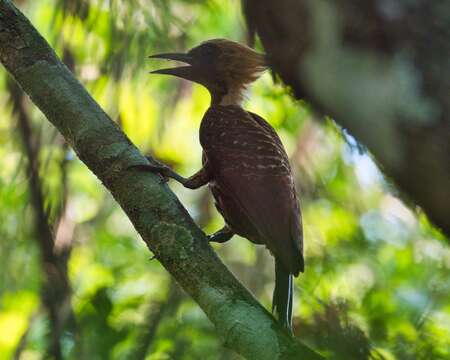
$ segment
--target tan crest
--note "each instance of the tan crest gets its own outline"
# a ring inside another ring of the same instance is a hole
[[[256,80],[267,68],[267,64],[265,55],[259,53],[249,47],[239,43],[224,39],[212,39],[203,43],[212,43],[216,45],[222,50],[217,65],[222,71],[229,90],[235,92],[244,90],[246,86]]]

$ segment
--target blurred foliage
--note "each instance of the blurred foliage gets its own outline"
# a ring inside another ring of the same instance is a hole
[[[330,120],[318,123],[305,103],[294,102],[282,85],[273,84],[270,74],[265,74],[252,88],[245,106],[269,120],[278,131],[290,155],[302,202],[306,255],[306,272],[297,279],[294,312],[295,333],[309,345],[334,358],[349,359],[450,359],[450,249],[442,234],[432,227],[420,209],[411,210],[398,198],[392,185],[384,178],[368,154],[353,139]],[[239,357],[223,347],[211,324],[195,303],[175,287],[167,273],[151,256],[126,217],[99,182],[63,143],[62,139],[34,106],[28,101],[26,106],[39,147],[40,170],[50,222],[54,225],[56,238],[62,230],[71,244],[69,275],[78,334],[63,332],[61,340],[64,358],[115,359],[235,359]],[[144,153],[150,153],[175,166],[182,174],[191,174],[201,166],[201,151],[198,139],[198,126],[210,99],[205,89],[191,83],[146,74],[161,64],[146,60],[147,55],[161,51],[184,50],[206,39],[220,36],[240,41],[247,37],[238,1],[166,0],[44,0],[18,2],[24,12],[75,72],[94,97]],[[29,359],[43,358],[48,345],[49,319],[42,307],[43,272],[32,221],[33,214],[18,127],[9,100],[6,75],[3,70],[0,74],[1,110],[0,145],[0,359],[18,358]],[[238,237],[228,243],[214,246],[220,256],[242,282],[269,308],[273,283],[273,261],[267,251]],[[173,188],[196,220],[208,233],[217,230],[222,224],[207,189],[192,191],[173,183]],[[67,196],[63,210],[61,205],[62,175],[67,179]],[[57,223],[61,210],[66,221]]]

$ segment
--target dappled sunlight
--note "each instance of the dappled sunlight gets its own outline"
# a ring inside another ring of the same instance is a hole
[[[278,132],[290,158],[301,205],[304,234],[305,272],[295,279],[294,332],[308,345],[328,355],[352,348],[350,359],[365,359],[371,353],[386,359],[443,359],[450,356],[450,252],[447,239],[431,225],[423,212],[404,202],[367,150],[329,118],[319,118],[306,103],[293,100],[288,90],[267,71],[248,91],[243,107],[266,118]],[[77,324],[65,334],[64,358],[77,359],[75,344],[80,340],[93,358],[128,358],[159,313],[147,359],[169,359],[184,354],[178,359],[217,359],[216,354],[223,353],[223,359],[238,359],[228,353],[206,316],[185,293],[171,298],[172,281],[168,273],[151,254],[120,207],[39,112],[26,100],[39,159],[46,213],[50,216],[52,231],[71,237],[65,240],[71,303]],[[83,17],[62,8],[63,0],[47,0],[38,2],[24,1],[23,10],[61,56],[64,48],[70,49],[75,62],[74,73],[142,153],[162,160],[184,176],[190,176],[200,169],[202,159],[198,133],[202,117],[211,100],[205,88],[172,78],[148,74],[157,64],[148,62],[147,55],[169,50],[186,50],[192,45],[212,37],[227,37],[241,41],[246,37],[238,1],[229,1],[111,2],[116,10],[111,12],[106,1],[91,1],[88,13]],[[10,106],[0,101],[0,164],[0,360],[11,356],[22,340],[27,359],[43,358],[50,324],[41,299],[45,279],[33,226],[33,215],[24,157],[18,137],[17,123]],[[234,274],[269,311],[274,283],[273,258],[266,249],[235,235],[232,240],[224,244],[212,244],[213,249]],[[169,185],[195,220],[208,235],[224,226],[207,188],[193,191],[169,181]],[[1,99],[9,96],[6,79],[0,76]],[[71,222],[70,227],[57,229],[62,224],[61,215]],[[27,330],[32,336],[23,338]]]

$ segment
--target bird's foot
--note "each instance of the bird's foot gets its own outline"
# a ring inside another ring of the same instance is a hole
[[[167,182],[169,179],[170,175],[172,171],[169,166],[161,162],[150,157],[146,157],[146,159],[150,162],[147,164],[138,164],[129,166],[128,168],[137,169],[137,170],[146,171],[152,172],[161,175],[163,182]]]
[[[208,241],[211,242],[224,243],[231,239],[233,237],[234,233],[231,229],[226,226],[224,228],[210,235],[207,235]]]

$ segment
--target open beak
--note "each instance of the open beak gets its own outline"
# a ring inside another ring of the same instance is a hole
[[[193,72],[193,66],[189,65],[187,66],[183,66],[171,68],[161,69],[149,72],[152,74],[164,74],[171,75],[183,78],[188,80],[192,80]],[[163,53],[149,56],[150,59],[163,59],[172,60],[188,64],[192,64],[192,56],[184,53]]]

